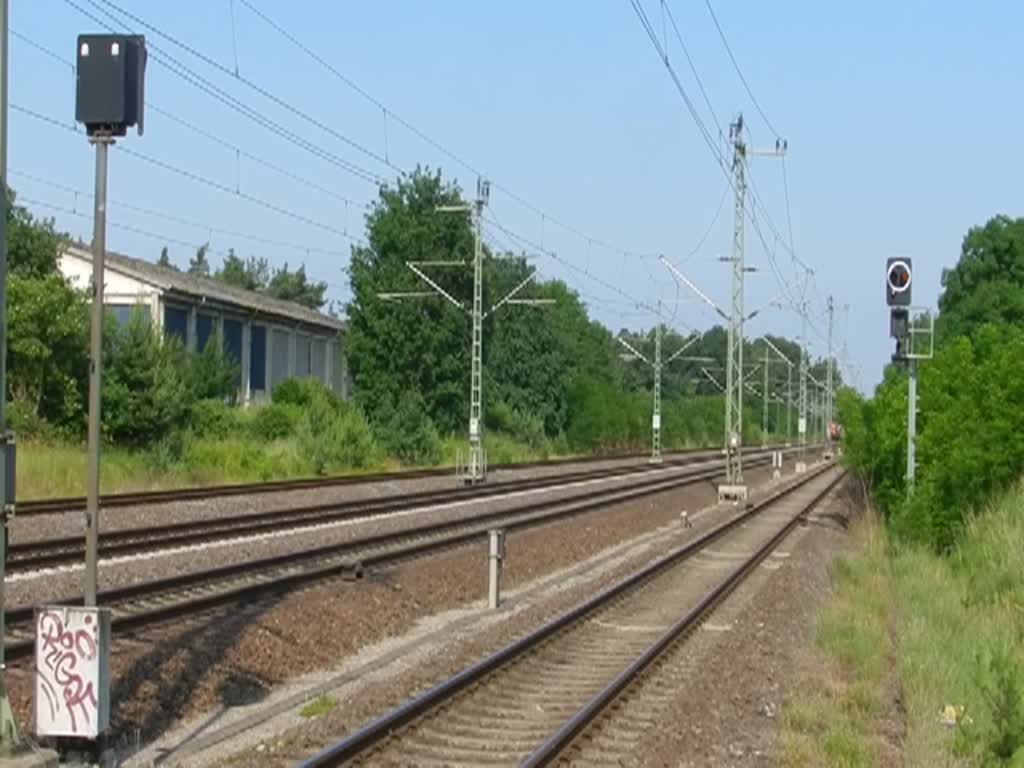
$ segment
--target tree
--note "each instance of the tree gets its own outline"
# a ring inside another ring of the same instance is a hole
[[[265,288],[265,294],[283,300],[295,302],[318,311],[325,304],[326,282],[310,281],[307,277],[304,264],[293,272],[289,270],[289,266],[286,262],[281,269],[275,270]]]
[[[473,252],[473,233],[467,215],[437,212],[437,206],[463,204],[458,185],[442,181],[441,174],[419,169],[409,176],[399,179],[395,187],[382,186],[378,200],[367,218],[367,247],[354,247],[349,271],[353,295],[348,311],[347,349],[357,400],[373,421],[381,410],[414,394],[421,397],[432,421],[445,433],[463,428],[469,408],[469,325],[466,313],[439,297],[388,303],[378,294],[398,290],[423,290],[424,286],[405,265],[408,260],[468,258]],[[438,278],[455,297],[471,296],[471,270],[451,268]]]
[[[236,255],[234,249],[230,249],[222,265],[214,277],[226,283],[251,291],[266,291],[269,281],[269,266],[266,259],[253,257],[244,260]]]
[[[170,260],[168,246],[162,247],[160,256],[157,264],[163,267],[177,270],[177,268]]]
[[[210,274],[210,267],[207,255],[209,244],[204,244],[197,249],[195,256],[189,261],[188,274],[201,277],[208,277]]]
[[[41,277],[27,276],[16,270],[8,276],[7,288],[8,310],[7,384],[11,400],[35,420],[41,419],[74,432],[82,428],[85,384],[88,365],[87,345],[88,337],[87,302],[84,294],[73,289],[63,277],[54,272]]]
[[[26,276],[42,278],[56,271],[56,261],[59,250],[67,238],[55,231],[53,219],[37,219],[24,207],[16,205],[14,191],[7,189],[7,227],[8,271]]]
[[[125,324],[111,330],[105,337],[103,402],[102,409],[104,435],[116,443],[139,446],[150,444],[163,438],[182,422],[192,402],[185,375],[187,369],[184,350],[176,339],[163,339],[143,311],[135,310]]]
[[[944,271],[942,277],[943,291],[939,299],[940,312],[937,327],[941,339],[972,334],[976,328],[988,322],[1004,323],[1024,327],[1024,218],[1013,219],[1003,214],[989,220],[984,226],[971,228],[963,240],[959,261],[955,267]]]

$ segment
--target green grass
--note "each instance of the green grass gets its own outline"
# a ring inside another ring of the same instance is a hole
[[[892,655],[892,641],[887,628],[893,587],[884,538],[878,525],[869,519],[855,526],[854,535],[858,545],[856,554],[835,560],[831,570],[833,595],[817,617],[815,670],[799,683],[784,705],[781,726],[779,763],[784,766],[836,766],[842,768],[867,768],[878,764],[875,736],[878,718],[885,711],[883,700],[888,662]]]
[[[909,768],[980,766],[984,768],[1024,768],[1024,488],[1019,488],[970,521],[954,553],[943,557],[921,547],[891,547],[879,525],[867,523],[856,534],[861,544],[854,555],[837,561],[833,569],[834,594],[819,616],[817,643],[824,671],[800,683],[783,708],[779,763],[784,766],[879,766],[884,740],[881,718],[894,716],[890,700],[893,671],[898,682],[903,708],[902,763]]]
[[[309,702],[299,710],[300,717],[307,718],[314,718],[323,716],[328,714],[336,708],[337,704],[337,700],[326,695],[322,695],[317,698]]]
[[[159,446],[146,450],[131,450],[105,446],[101,454],[101,488],[104,493],[148,490],[309,477],[315,474],[296,437],[263,442],[248,436],[189,438],[180,452],[171,453]],[[87,464],[85,445],[60,444],[25,441],[18,445],[17,494],[20,500],[84,495]],[[533,448],[502,434],[488,433],[485,438],[489,464],[525,462],[555,457],[553,445]],[[465,439],[450,436],[444,443],[442,466],[454,466],[458,450],[465,452]],[[383,456],[368,466],[343,474],[359,474],[402,469],[402,464]]]

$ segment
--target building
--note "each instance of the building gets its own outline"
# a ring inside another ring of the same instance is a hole
[[[350,388],[342,342],[343,323],[337,319],[292,302],[279,300],[251,291],[108,251],[105,262],[105,304],[122,323],[135,308],[143,308],[167,337],[178,337],[189,350],[202,349],[219,332],[225,349],[240,365],[240,400],[246,404],[268,399],[273,387],[288,378],[317,378],[347,400]],[[92,275],[92,252],[82,247],[68,245],[58,258],[60,272],[77,288],[89,289]]]

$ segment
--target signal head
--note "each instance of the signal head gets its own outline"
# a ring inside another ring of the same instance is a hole
[[[886,295],[888,307],[896,306],[905,307],[911,305],[912,267],[912,260],[906,257],[888,258],[886,273]]]

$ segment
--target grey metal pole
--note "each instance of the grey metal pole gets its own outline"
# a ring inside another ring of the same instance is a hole
[[[786,403],[787,407],[786,438],[786,442],[789,443],[792,441],[792,408],[793,404],[792,393],[792,381],[793,367],[792,363],[787,360],[788,365],[787,374],[787,399]]]
[[[84,601],[86,606],[96,606],[98,576],[97,575],[100,475],[101,375],[104,309],[103,308],[108,149],[113,140],[109,135],[98,135],[91,138],[96,148],[95,202],[93,243],[92,312],[90,351],[88,430],[88,465],[86,511],[86,564],[84,576]]]
[[[0,0],[0,192],[2,196],[0,200],[0,430],[4,430],[4,451],[13,450],[6,434],[6,357],[7,351],[6,336],[7,330],[6,311],[7,255],[7,178],[9,5],[8,0]],[[8,488],[16,478],[6,476],[7,461],[0,460],[0,504],[4,504],[0,529],[0,754],[12,754],[22,742],[9,700],[6,687],[6,667],[4,651],[4,641],[6,637],[5,614],[6,603],[4,586],[6,574],[7,528],[9,510],[4,502],[8,496]]]
[[[768,397],[769,389],[769,365],[770,363],[769,352],[767,344],[765,348],[764,367],[764,388],[762,396],[763,400],[762,439],[762,445],[767,445],[769,426],[768,412],[769,408],[769,401]]]
[[[916,468],[916,457],[915,453],[916,431],[917,369],[915,360],[909,360],[908,396],[907,457],[907,485],[908,495],[912,492],[915,480]]]
[[[833,297],[830,295],[828,299],[828,313],[829,317],[828,334],[828,352],[826,386],[826,438],[828,437],[827,433],[828,427],[834,420],[834,362],[833,339],[834,313],[834,306]]]
[[[654,381],[652,425],[652,451],[651,462],[658,462],[662,461],[661,432],[661,392],[662,360],[662,331],[660,319],[660,300],[659,302],[659,318],[656,325],[655,342]]]

